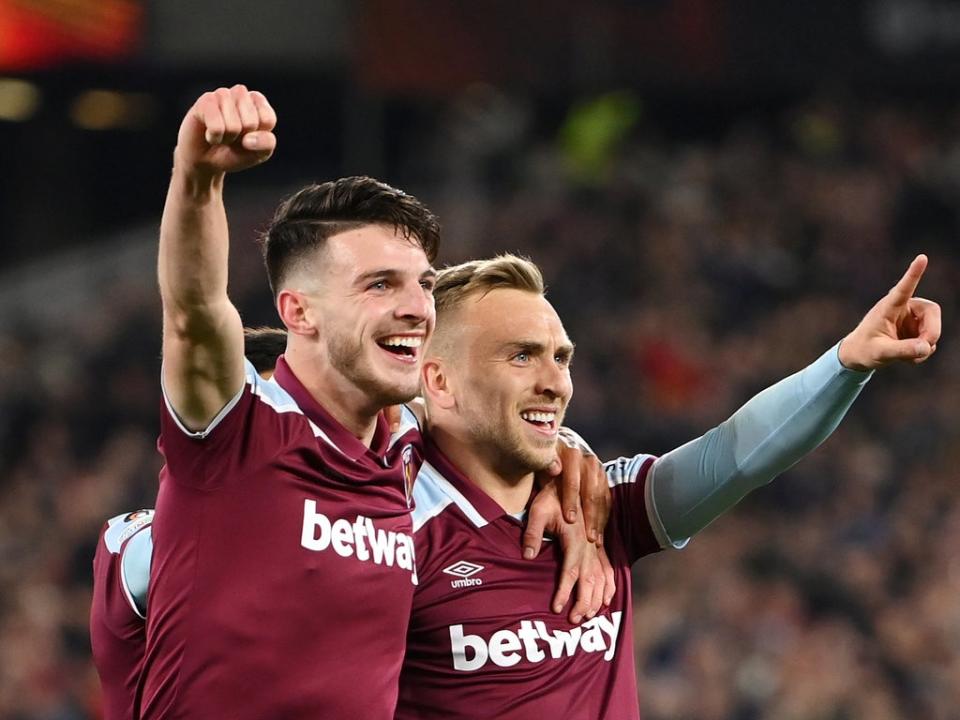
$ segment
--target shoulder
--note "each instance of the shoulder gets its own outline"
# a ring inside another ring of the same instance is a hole
[[[176,413],[165,391],[162,387],[165,409],[164,418],[169,419],[179,432],[174,435],[181,435],[192,440],[205,440],[208,436],[231,435],[235,432],[237,423],[246,422],[274,416],[281,417],[304,416],[303,412],[292,395],[273,379],[265,380],[259,375],[251,362],[245,358],[245,383],[235,396],[228,402],[204,429],[195,431],[188,429]],[[229,432],[214,432],[222,426],[226,426]],[[247,411],[251,409],[264,411],[252,415]]]
[[[304,414],[292,395],[279,384],[275,379],[265,380],[259,376],[249,359],[246,366],[246,375],[247,387],[252,396],[279,414],[287,413]]]
[[[412,523],[418,563],[418,573],[422,582],[429,582],[429,578],[442,571],[445,567],[462,559],[461,554],[466,549],[476,545],[489,523],[483,515],[459,489],[434,466],[428,462],[424,462],[417,476],[413,494],[414,506],[412,514]]]
[[[460,490],[429,462],[424,461],[417,475],[413,495],[415,505],[412,522],[415,533],[435,524],[434,518],[443,518],[458,517],[470,527],[481,528],[487,525],[487,521],[482,514]],[[450,512],[456,508],[456,513]]]

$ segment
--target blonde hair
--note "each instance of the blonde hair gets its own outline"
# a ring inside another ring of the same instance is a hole
[[[495,289],[515,289],[543,295],[546,289],[539,268],[529,259],[511,254],[501,254],[489,259],[474,260],[441,269],[438,274],[433,294],[438,318],[442,315],[459,306],[469,297],[478,293],[484,295]]]

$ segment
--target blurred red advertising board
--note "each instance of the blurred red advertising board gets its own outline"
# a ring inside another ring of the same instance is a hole
[[[142,0],[0,0],[0,71],[26,71],[50,68],[74,60],[105,62],[122,60],[134,54],[140,45],[144,15]]]

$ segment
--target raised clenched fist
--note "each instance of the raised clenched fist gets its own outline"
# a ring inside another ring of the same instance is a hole
[[[276,146],[276,137],[273,132],[277,119],[274,111],[262,93],[248,90],[244,85],[236,85],[231,88],[222,88],[203,94],[188,111],[180,127],[174,165],[189,172],[226,173],[239,171],[263,162],[271,156]]]

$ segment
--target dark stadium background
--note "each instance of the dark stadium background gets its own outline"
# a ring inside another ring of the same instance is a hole
[[[723,419],[750,394],[810,361],[845,334],[921,250],[932,260],[920,290],[944,305],[944,340],[927,366],[888,369],[872,381],[840,430],[815,454],[696,538],[685,551],[648,559],[636,566],[636,645],[642,713],[647,720],[832,720],[960,717],[960,372],[955,346],[960,176],[960,5],[946,0],[595,0],[591,2],[368,0],[202,2],[198,0],[0,0],[0,646],[0,719],[83,720],[100,717],[86,629],[93,547],[104,518],[152,502],[159,460],[154,448],[158,405],[159,310],[153,269],[155,240],[178,122],[200,91],[240,81],[265,92],[279,113],[279,151],[267,165],[228,180],[233,246],[232,293],[249,325],[275,322],[253,237],[281,196],[309,180],[370,173],[421,196],[445,221],[444,262],[511,249],[539,261],[578,350],[570,422],[604,455],[667,451]]]

